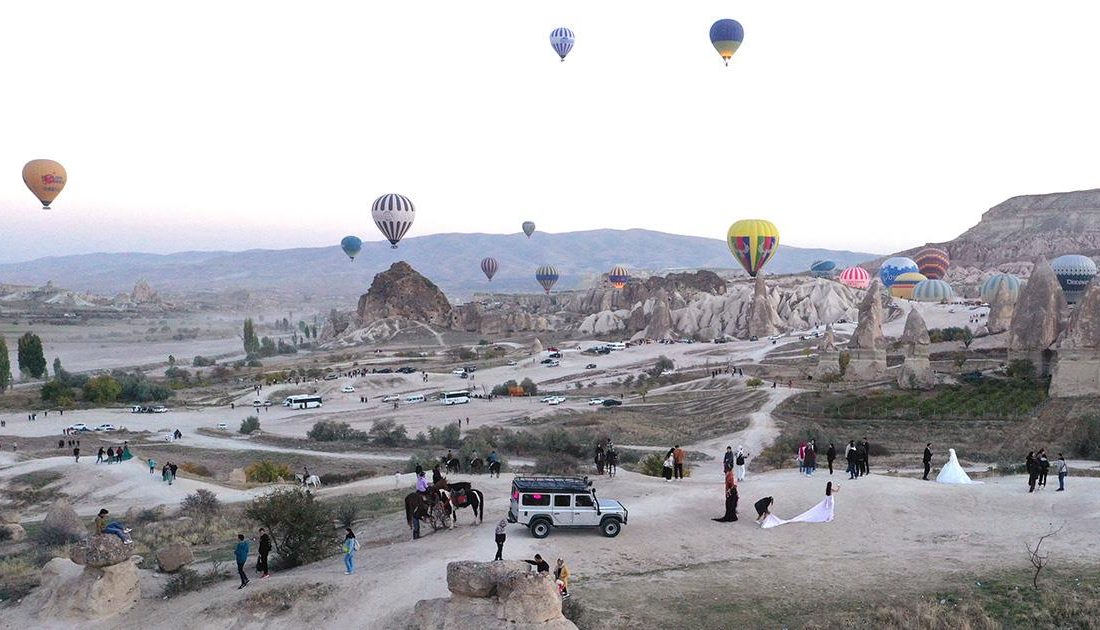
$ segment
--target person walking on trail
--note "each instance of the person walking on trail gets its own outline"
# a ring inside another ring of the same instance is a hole
[[[79,463],[80,453],[80,448],[78,447],[74,447],[73,450],[73,454],[75,459],[75,463]]]
[[[733,470],[728,470],[725,476],[725,513],[722,517],[711,519],[717,522],[732,522],[738,520],[736,513],[738,498],[736,478]]]
[[[345,574],[350,576],[354,570],[354,560],[355,552],[359,550],[360,546],[351,528],[346,528],[346,533],[342,548],[344,555],[344,561],[346,569]]]
[[[268,557],[272,548],[272,543],[271,538],[266,529],[262,527],[259,530],[257,566],[257,570],[261,572],[260,578],[265,578],[270,577],[268,562]]]
[[[524,562],[536,567],[538,573],[549,573],[550,567],[548,563],[544,560],[540,554],[535,554],[533,560],[524,560]]]
[[[728,445],[725,453],[723,459],[723,473],[727,472],[734,468],[735,457],[731,446]]]
[[[248,558],[249,552],[249,543],[245,538],[244,534],[237,534],[238,541],[235,547],[234,554],[241,583],[237,590],[242,589],[247,586],[250,580],[245,573],[244,568]]]
[[[1068,466],[1062,453],[1058,453],[1058,458],[1055,463],[1059,486],[1057,491],[1065,491],[1064,481],[1068,473]]]
[[[178,465],[170,461],[168,465],[169,466],[170,472],[169,484],[171,485],[174,480],[177,477]]]
[[[105,458],[105,450],[102,446],[98,448],[96,464],[101,463]]]
[[[833,473],[833,467],[834,461],[837,456],[837,452],[834,444],[829,442],[829,447],[827,451],[827,459],[829,470],[829,474],[832,475]]]
[[[746,464],[747,454],[742,446],[739,445],[735,457],[735,466],[736,480],[739,482],[744,480],[746,476]]]
[[[931,468],[931,462],[933,454],[931,450],[931,443],[927,443],[923,455],[923,462],[924,470],[922,478],[924,480],[928,480],[928,476]]]
[[[114,462],[115,456],[113,447],[108,447],[106,453],[106,461],[108,465]]]
[[[563,559],[559,558],[557,560],[555,571],[555,580],[558,586],[560,595],[564,599],[571,597],[568,592],[568,582],[570,574],[568,569]]]
[[[503,546],[506,540],[507,519],[501,519],[495,529],[495,541],[497,549],[494,561],[502,561]]]
[[[676,480],[682,480],[684,475],[683,475],[685,455],[684,450],[678,445],[676,445],[673,450],[674,476]]]

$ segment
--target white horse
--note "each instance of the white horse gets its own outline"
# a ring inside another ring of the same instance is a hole
[[[321,482],[318,476],[312,473],[308,478],[303,478],[303,476],[297,473],[295,476],[299,484],[309,487],[316,488],[321,488]]]

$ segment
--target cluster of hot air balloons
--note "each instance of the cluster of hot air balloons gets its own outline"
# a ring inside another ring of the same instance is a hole
[[[731,19],[720,19],[713,23],[709,31],[709,39],[727,66],[731,58],[738,50],[744,39],[744,29],[738,21]],[[572,30],[564,26],[553,29],[550,34],[550,43],[554,51],[563,62],[575,44],[576,38]]]

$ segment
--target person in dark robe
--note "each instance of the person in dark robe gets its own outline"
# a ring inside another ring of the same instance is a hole
[[[1039,450],[1036,462],[1038,467],[1038,487],[1045,488],[1050,467],[1050,463],[1044,448]]]
[[[862,461],[862,466],[861,471],[863,475],[869,474],[869,449],[870,451],[869,442],[865,436],[861,445],[863,454]]]
[[[827,450],[827,459],[829,470],[830,475],[834,474],[833,473],[833,465],[835,460],[837,456],[837,452],[834,444],[829,442],[829,446]]]
[[[1034,492],[1036,483],[1038,476],[1038,467],[1035,459],[1034,452],[1029,452],[1025,461],[1025,465],[1028,476],[1029,493]]]
[[[924,480],[928,480],[928,476],[930,472],[931,466],[931,461],[933,454],[930,448],[932,443],[927,443],[923,455],[923,460],[924,472],[922,478]]]
[[[850,475],[849,479],[855,479],[857,472],[857,450],[854,445],[854,441],[850,441],[846,449],[847,471]]]
[[[727,448],[723,458],[723,472],[727,472],[733,469],[735,460],[735,457],[731,446],[727,446]]]
[[[736,513],[738,498],[737,486],[735,476],[732,469],[725,473],[725,514],[720,518],[711,519],[717,522],[730,522],[738,520]]]
[[[760,523],[771,513],[771,511],[774,501],[773,497],[769,496],[758,500],[753,504],[758,516],[755,522]]]

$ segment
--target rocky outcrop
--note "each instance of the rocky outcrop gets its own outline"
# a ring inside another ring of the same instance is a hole
[[[1066,305],[1064,296],[1051,265],[1045,261],[1037,261],[1031,277],[1020,291],[1009,330],[1008,350],[1010,360],[1030,360],[1042,376],[1049,373],[1049,355],[1047,351],[1060,334],[1062,312]]]
[[[1052,397],[1100,396],[1100,275],[1090,282],[1071,317],[1064,336],[1058,345],[1057,360],[1053,368],[1049,392]]]
[[[989,333],[994,334],[1005,332],[1010,326],[1014,313],[1017,296],[1010,289],[1008,283],[1002,282],[994,294],[987,320],[987,329]]]
[[[407,262],[399,261],[392,264],[389,269],[376,275],[367,293],[360,297],[356,313],[362,324],[368,324],[377,320],[391,318],[404,319],[448,328],[452,322],[452,307],[443,292],[432,282],[417,272]]]
[[[929,353],[930,339],[925,321],[919,309],[913,308],[908,315],[900,342],[903,347],[905,355],[904,361],[898,372],[896,381],[899,388],[904,389],[930,390],[936,385],[936,378],[929,361]]]
[[[51,539],[72,541],[81,539],[87,535],[87,531],[72,507],[65,499],[59,499],[52,504],[42,524],[42,529]]]
[[[767,293],[767,289],[763,276],[759,275],[755,279],[752,299],[750,306],[748,325],[748,333],[750,337],[754,336],[760,338],[776,334],[779,330],[781,323],[778,314]]]
[[[194,562],[194,555],[190,545],[182,542],[175,542],[156,551],[156,559],[159,571],[167,573],[174,573],[185,566]]]
[[[136,283],[130,295],[130,301],[138,305],[146,305],[159,304],[161,301],[158,295],[143,278]]]
[[[465,630],[469,628],[524,630],[575,630],[576,626],[563,616],[561,603],[555,583],[548,575],[529,572],[527,564],[517,561],[497,562],[451,562],[447,568],[447,584],[453,596],[447,599],[424,600],[417,603],[410,627],[421,630]]]
[[[857,326],[848,344],[849,362],[844,377],[851,380],[877,380],[884,376],[886,369],[886,353],[882,330],[884,311],[882,304],[883,287],[879,279],[875,278],[868,288],[859,306]]]
[[[129,610],[137,603],[140,597],[139,578],[137,567],[128,557],[123,562],[98,568],[90,566],[81,567],[66,558],[54,558],[41,569],[41,585],[34,591],[25,604],[37,611],[37,616],[44,621],[52,623],[70,623],[108,618]]]
[[[111,534],[98,534],[89,537],[80,543],[72,545],[69,551],[72,562],[76,564],[96,568],[100,568],[121,563],[130,558],[132,547],[123,543],[118,536]]]

